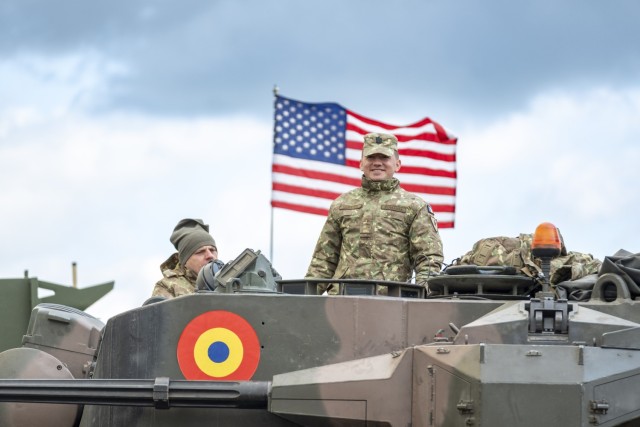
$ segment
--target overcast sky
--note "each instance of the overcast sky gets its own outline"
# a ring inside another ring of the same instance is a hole
[[[4,246],[0,260],[0,277],[22,277],[24,270],[43,280],[71,284],[71,262],[78,262],[79,287],[115,280],[115,290],[86,311],[103,319],[143,303],[161,275],[159,264],[174,251],[168,239],[175,224],[184,217],[202,218],[210,225],[222,259],[229,262],[246,247],[263,251],[286,280],[304,276],[324,217],[270,209],[273,89],[277,83],[283,96],[309,102],[336,102],[363,115],[394,124],[409,124],[428,115],[459,138],[456,229],[441,230],[446,262],[464,254],[479,238],[532,232],[540,222],[551,221],[561,229],[569,250],[588,252],[601,259],[621,248],[640,253],[640,196],[635,186],[640,180],[640,3],[634,0],[531,1],[341,1],[335,0],[157,1],[3,0],[0,4],[0,239]],[[273,254],[269,246],[273,212]]]

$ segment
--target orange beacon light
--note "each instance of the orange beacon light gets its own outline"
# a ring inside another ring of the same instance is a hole
[[[549,296],[550,274],[550,263],[551,259],[561,254],[562,250],[562,243],[558,229],[552,223],[546,222],[539,225],[536,229],[532,241],[531,252],[533,256],[540,259],[543,278],[542,287],[542,292],[539,296]]]
[[[539,225],[536,229],[533,237],[531,249],[534,257],[543,258],[552,258],[561,254],[562,247],[562,243],[558,229],[552,224],[552,223],[546,222]]]

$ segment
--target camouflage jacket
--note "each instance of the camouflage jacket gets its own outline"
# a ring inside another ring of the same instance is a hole
[[[482,239],[475,243],[471,250],[457,260],[457,264],[464,265],[471,264],[481,266],[514,266],[522,273],[530,277],[536,277],[541,273],[540,260],[532,256],[531,247],[533,234],[521,234],[516,238],[502,236]],[[561,255],[552,259],[550,263],[550,283],[555,284],[568,280],[575,280],[590,274],[598,273],[602,262],[589,254],[571,251],[567,252],[563,244]]]
[[[162,296],[167,298],[171,298],[194,293],[196,289],[196,283],[197,275],[179,264],[178,258],[178,254],[174,253],[165,261],[159,266],[164,277],[156,283],[151,296]]]
[[[415,269],[417,283],[424,283],[429,275],[439,274],[443,259],[442,244],[437,227],[437,222],[429,205],[421,198],[400,188],[397,178],[383,181],[372,181],[363,176],[361,188],[354,189],[338,197],[331,205],[328,217],[318,239],[310,265],[306,274],[306,278],[346,278],[379,279],[397,281],[409,281]]]

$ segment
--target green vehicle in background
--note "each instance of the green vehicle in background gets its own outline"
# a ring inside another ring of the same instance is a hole
[[[12,348],[20,346],[30,318],[33,308],[42,303],[58,304],[68,306],[80,310],[85,310],[113,289],[114,281],[79,289],[75,286],[67,286],[44,281],[34,277],[29,277],[26,270],[23,278],[12,278],[0,279],[0,325],[0,352]],[[74,278],[75,276],[75,264],[74,266]]]

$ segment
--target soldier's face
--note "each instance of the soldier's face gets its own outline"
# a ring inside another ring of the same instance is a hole
[[[218,255],[217,248],[209,245],[210,246],[204,246],[195,251],[186,262],[185,267],[191,270],[197,274],[203,266],[212,261],[217,259]]]
[[[399,158],[395,156],[390,157],[380,154],[374,154],[366,157],[363,157],[360,163],[360,168],[365,176],[372,181],[380,181],[392,178],[395,172],[399,170],[401,165]]]

